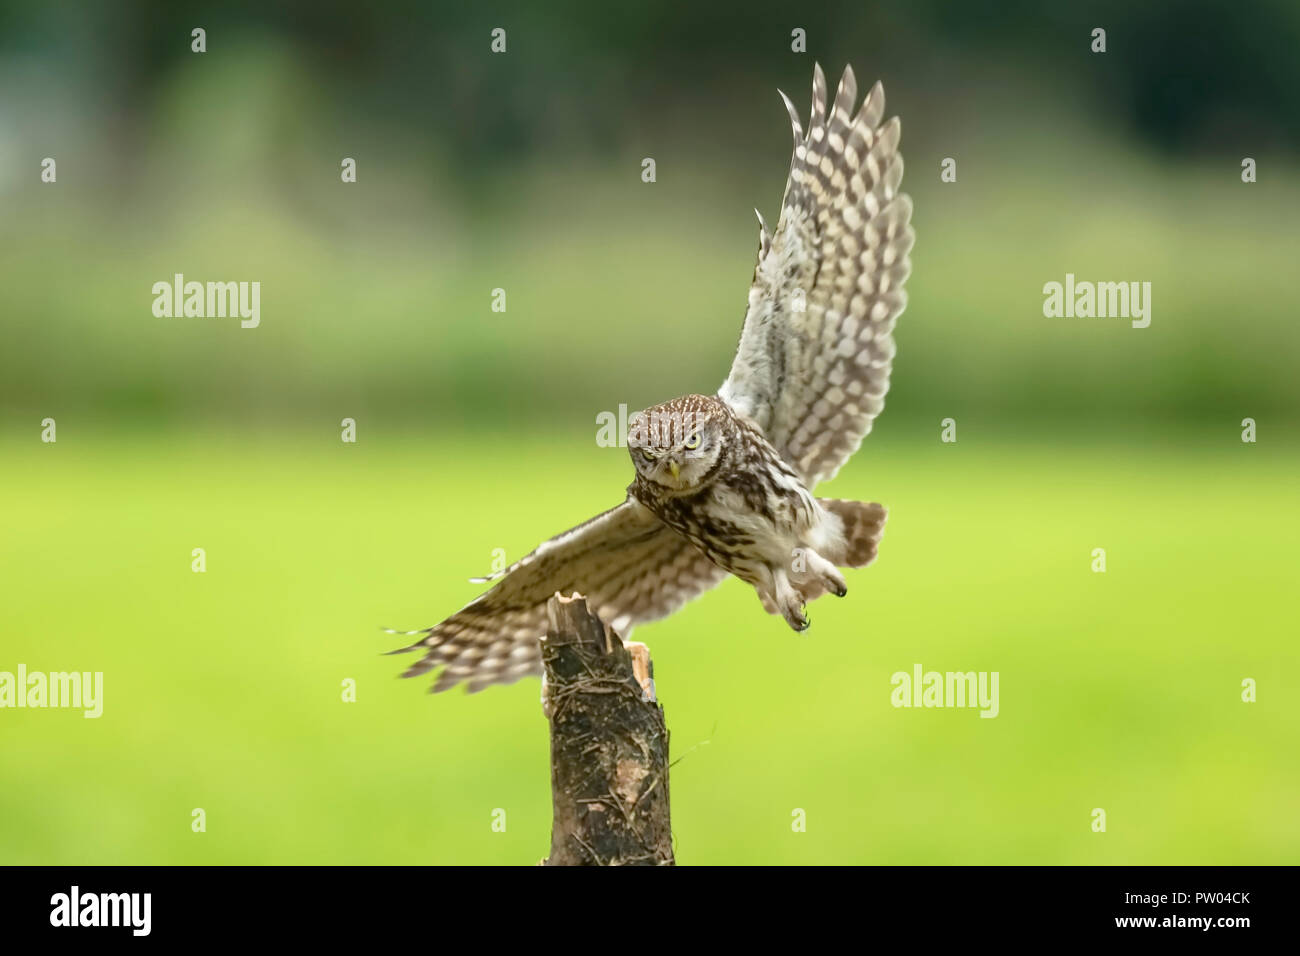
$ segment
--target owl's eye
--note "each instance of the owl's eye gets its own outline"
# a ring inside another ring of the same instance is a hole
[[[642,456],[648,461],[655,461],[659,456],[659,454],[648,449],[642,449]]]
[[[699,433],[695,433],[688,438],[684,444],[684,447],[689,450],[693,450],[699,446],[701,439]]]

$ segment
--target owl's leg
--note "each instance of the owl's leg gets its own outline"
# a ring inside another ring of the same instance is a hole
[[[847,586],[844,578],[837,567],[832,563],[810,548],[806,548],[803,552],[808,576],[819,581],[827,592],[843,598],[847,593]]]
[[[809,621],[803,612],[803,597],[790,581],[785,569],[779,566],[767,569],[771,579],[770,592],[771,601],[780,611],[791,628],[797,631],[804,631],[809,625]]]

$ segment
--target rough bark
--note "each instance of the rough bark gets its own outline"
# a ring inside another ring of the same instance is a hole
[[[551,851],[544,865],[673,865],[668,778],[668,736],[663,711],[655,699],[648,655],[642,646],[626,645],[588,609],[584,598],[576,593],[568,599],[557,594],[548,602],[549,630],[541,645],[546,684],[544,702],[550,725],[553,816]]]

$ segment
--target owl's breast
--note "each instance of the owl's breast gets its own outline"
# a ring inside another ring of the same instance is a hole
[[[762,473],[734,472],[723,476],[706,488],[692,495],[672,496],[658,494],[652,486],[634,487],[629,490],[665,524],[700,548],[716,564],[744,579],[752,581],[759,566],[787,561],[792,548],[798,546],[816,517],[818,509],[810,494],[800,486],[787,486],[773,475]]]

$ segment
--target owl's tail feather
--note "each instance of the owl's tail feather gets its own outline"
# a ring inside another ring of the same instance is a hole
[[[862,567],[871,563],[876,557],[879,543],[882,538],[888,511],[880,504],[839,499],[818,499],[821,506],[841,519],[844,538],[844,550],[840,553],[822,555],[838,567]]]

